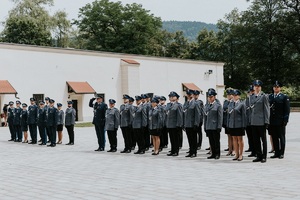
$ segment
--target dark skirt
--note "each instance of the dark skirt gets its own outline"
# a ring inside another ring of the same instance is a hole
[[[160,136],[160,131],[156,130],[158,129],[152,129],[154,130],[150,130],[150,135],[155,136]]]
[[[230,130],[230,135],[233,136],[244,136],[245,135],[245,131],[244,128],[230,128],[229,132]]]
[[[223,128],[225,129],[225,134],[227,134],[231,135],[230,130],[232,130],[227,127]]]
[[[63,131],[63,124],[59,124],[61,125],[57,125],[57,131]]]
[[[22,125],[21,127],[21,131],[28,131],[28,125]]]

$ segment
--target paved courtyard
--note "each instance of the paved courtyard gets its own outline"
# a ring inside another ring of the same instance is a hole
[[[284,160],[274,159],[268,159],[266,164],[252,162],[252,158],[245,157],[242,162],[232,161],[232,157],[226,157],[223,151],[220,160],[207,160],[204,148],[208,147],[208,141],[205,137],[203,147],[198,153],[198,157],[193,159],[184,157],[188,147],[186,138],[184,135],[184,145],[179,157],[166,157],[167,149],[157,156],[152,156],[149,150],[145,155],[123,154],[119,153],[95,152],[96,145],[96,136],[93,128],[75,128],[75,146],[58,145],[55,149],[33,145],[8,142],[9,137],[8,128],[0,128],[0,200],[13,199],[117,199],[237,199],[300,199],[300,132],[300,113],[292,113],[290,122],[287,128],[287,145],[286,154]],[[123,142],[120,130],[118,136],[118,150],[123,149]],[[226,148],[226,137],[223,132],[221,139],[222,149]],[[68,142],[66,130],[65,133],[64,143]],[[248,147],[246,139],[244,147]],[[105,149],[108,150],[109,143]],[[270,150],[270,143],[267,149]]]

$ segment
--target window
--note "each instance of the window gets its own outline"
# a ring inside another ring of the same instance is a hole
[[[33,94],[33,98],[37,99],[36,100],[37,105],[38,104],[40,100],[41,101],[44,101],[44,94]]]

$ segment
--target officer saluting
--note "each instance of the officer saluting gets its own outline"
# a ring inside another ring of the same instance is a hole
[[[31,104],[28,108],[28,122],[29,128],[31,139],[32,141],[28,144],[37,144],[37,124],[38,108],[35,101],[37,101],[33,98],[30,98],[30,102]]]
[[[266,163],[267,149],[266,128],[268,127],[270,114],[270,110],[268,96],[261,91],[262,81],[258,80],[253,81],[254,89],[254,94],[251,95],[250,100],[250,107],[251,111],[250,122],[252,129],[253,136],[254,140],[254,145],[257,156],[258,157],[252,161],[255,162],[259,162]],[[263,145],[263,150],[262,152],[262,147]],[[262,144],[261,143],[262,140]]]
[[[105,147],[105,129],[104,131],[105,125],[105,115],[107,108],[107,103],[106,105],[103,101],[103,96],[99,95],[95,98],[90,99],[89,106],[89,107],[93,108],[94,112],[93,123],[95,127],[99,147],[94,151],[104,151]],[[96,101],[94,104],[93,102],[96,100]]]
[[[14,119],[14,102],[12,101],[10,101],[9,104],[8,112],[7,121],[9,128],[10,133],[11,135],[11,139],[7,141],[15,141],[16,139],[16,132],[15,132],[13,123]]]
[[[276,81],[275,82],[273,86],[274,93],[269,95],[270,109],[270,121],[269,132],[271,136],[272,134],[273,145],[274,143],[275,154],[269,158],[277,158],[282,159],[284,158],[285,146],[285,135],[286,131],[285,128],[287,124],[289,119],[290,109],[289,97],[286,95],[281,93],[281,89],[282,85],[280,82]]]

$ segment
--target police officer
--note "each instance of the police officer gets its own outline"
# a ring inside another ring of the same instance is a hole
[[[136,104],[137,105],[133,107],[133,121],[132,126],[136,140],[137,140],[138,147],[138,151],[133,154],[144,154],[145,152],[145,139],[143,133],[143,131],[147,125],[147,120],[148,120],[146,112],[146,109],[143,108],[142,99],[142,97],[137,95],[136,97],[135,95]]]
[[[208,96],[208,101],[205,106],[204,113],[205,114],[204,119],[204,129],[208,136],[211,150],[211,156],[207,157],[207,159],[219,159],[220,157],[220,134],[222,126],[223,118],[223,110],[221,104],[216,99],[217,92],[213,89],[209,89],[207,94]]]
[[[204,113],[204,105],[202,100],[198,99],[199,97],[200,91],[198,90],[194,90],[194,95],[195,103],[198,104],[198,105],[200,109],[200,117],[199,124],[197,132],[198,137],[197,138],[197,146],[198,148],[196,149],[200,150],[202,145],[203,136],[202,131],[203,120],[204,116],[203,117]]]
[[[105,128],[107,131],[108,138],[110,143],[110,150],[106,151],[109,152],[116,152],[117,150],[117,131],[120,124],[120,113],[119,111],[115,106],[116,101],[113,99],[109,99],[109,107],[106,111],[106,119]]]
[[[92,109],[93,107],[94,113],[93,124],[94,124],[99,146],[95,151],[104,151],[105,147],[105,114],[107,109],[107,105],[103,100],[103,96],[100,95],[95,98],[90,99],[89,105]],[[96,101],[94,104],[93,102],[96,100]]]
[[[199,130],[200,118],[200,108],[199,104],[195,102],[194,95],[194,91],[192,90],[186,90],[187,100],[183,106],[184,122],[184,126],[187,136],[188,140],[189,148],[190,149],[187,156],[185,157],[190,157],[192,158],[197,156],[197,131]]]
[[[29,128],[31,139],[32,141],[28,144],[37,144],[37,122],[38,108],[35,101],[36,101],[35,98],[30,98],[30,102],[31,104],[28,108],[28,122]]]
[[[67,130],[69,137],[69,142],[65,145],[74,145],[74,128],[76,116],[76,111],[73,107],[73,102],[71,101],[69,101],[67,102],[68,106],[65,112],[65,126]]]
[[[154,151],[152,154],[153,155],[157,155],[159,154],[160,140],[161,129],[163,125],[163,121],[161,109],[158,108],[159,100],[158,98],[153,98],[151,101],[151,108],[149,111],[148,121],[150,134],[152,137],[153,141]]]
[[[44,101],[40,101],[39,104],[37,124],[38,126],[39,132],[41,139],[41,143],[38,145],[46,145],[47,141],[46,128],[46,110],[44,109],[45,103]]]
[[[231,105],[232,107],[233,101],[233,93],[232,95],[233,89],[229,88],[226,90],[227,98],[224,102],[223,105],[223,122],[222,126],[225,130],[225,134],[227,134],[228,140],[228,149],[226,149],[224,150],[229,152],[228,153],[226,156],[233,155],[233,141],[231,136],[230,133],[229,129],[227,128],[228,118],[228,110]]]
[[[251,96],[254,92],[254,86],[252,85],[250,85],[247,91],[247,97],[245,101],[246,109],[247,121],[246,134],[247,132],[248,144],[249,148],[244,152],[252,152],[247,156],[250,157],[255,157],[256,153],[254,147],[254,143],[253,138],[252,129],[250,125],[251,110],[253,110],[250,107],[250,98]]]
[[[160,141],[160,150],[161,152],[163,148],[167,148],[168,146],[168,134],[166,126],[166,112],[165,107],[166,109],[165,101],[166,103],[166,98],[163,96],[162,95],[159,99],[160,101],[158,105],[159,109],[161,110],[163,121],[163,126],[161,130]]]
[[[56,144],[62,144],[63,134],[64,117],[64,111],[62,110],[62,106],[64,106],[60,103],[57,103],[58,113],[57,129],[58,135],[58,140]]]
[[[10,101],[9,104],[8,112],[7,121],[9,128],[10,133],[11,135],[11,139],[7,141],[15,141],[16,139],[16,132],[15,132],[13,123],[14,119],[14,102],[12,101]]]
[[[244,103],[240,101],[240,97],[241,93],[239,90],[235,89],[232,91],[233,97],[232,107],[228,107],[227,124],[227,129],[228,127],[230,133],[233,140],[233,145],[235,153],[235,157],[233,160],[243,161],[243,152],[244,146],[243,137],[245,134],[244,128],[245,130],[247,122],[246,111],[246,107]]]
[[[131,139],[132,140],[131,143],[132,147],[131,150],[135,150],[135,148],[137,144],[137,138],[136,140],[135,135],[132,127],[130,127],[130,131]],[[129,105],[130,104],[132,109],[134,109],[134,105],[133,104],[135,100],[133,97],[130,97],[129,101]]]
[[[285,148],[285,141],[286,129],[285,129],[289,119],[290,109],[289,97],[281,92],[281,89],[282,85],[279,81],[275,81],[273,85],[273,89],[274,93],[269,95],[270,109],[270,121],[269,132],[272,137],[273,142],[274,146],[275,154],[269,158],[277,158],[282,159],[284,158]]]
[[[24,134],[24,141],[21,143],[28,143],[28,114],[29,116],[27,109],[28,105],[25,103],[22,104],[22,109],[20,117],[21,121],[21,130]]]
[[[131,132],[133,117],[133,110],[132,105],[129,104],[129,102],[130,96],[129,96],[126,94],[123,95],[124,105],[123,103],[120,107],[120,126],[121,128],[124,141],[124,145],[125,147],[123,151],[120,152],[123,153],[129,153],[131,152],[132,144],[132,139]]]
[[[141,96],[143,100],[143,104],[144,108],[146,111],[147,119],[149,116],[149,111],[151,108],[150,96],[147,94],[142,94]],[[151,143],[149,130],[148,123],[144,130],[144,134],[145,146],[145,151],[148,151],[151,147]]]
[[[49,101],[49,106],[46,113],[47,129],[49,132],[50,141],[50,145],[46,145],[49,147],[55,147],[56,145],[56,134],[57,126],[58,116],[58,112],[57,108],[54,107],[55,100],[51,99]]]
[[[45,104],[44,108],[47,115],[48,111],[49,106],[50,108],[50,102],[49,104],[50,98],[51,97],[45,97]],[[48,130],[48,126],[46,126],[46,133],[48,138],[47,143],[50,143],[50,131]]]
[[[21,103],[18,99],[16,102],[16,108],[14,110],[14,114],[13,112],[14,117],[13,120],[14,118],[13,125],[14,123],[14,128],[16,136],[16,140],[14,141],[18,142],[22,142],[22,138],[21,121],[21,114],[22,110],[20,106],[21,104]]]
[[[166,122],[166,127],[168,128],[170,136],[171,148],[171,152],[168,154],[166,155],[171,156],[178,156],[179,154],[179,130],[181,130],[183,125],[183,112],[181,104],[179,104],[177,100],[178,100],[180,96],[175,92],[173,90],[169,95],[171,102],[170,106],[167,111]]]
[[[266,161],[267,153],[267,149],[266,128],[268,127],[270,115],[270,108],[269,103],[268,96],[262,92],[262,81],[258,80],[253,81],[254,89],[254,93],[251,95],[250,100],[251,115],[250,120],[254,140],[254,144],[257,157],[257,158],[252,161],[255,162],[260,162],[265,163]],[[261,146],[263,146],[263,152],[261,147]]]

